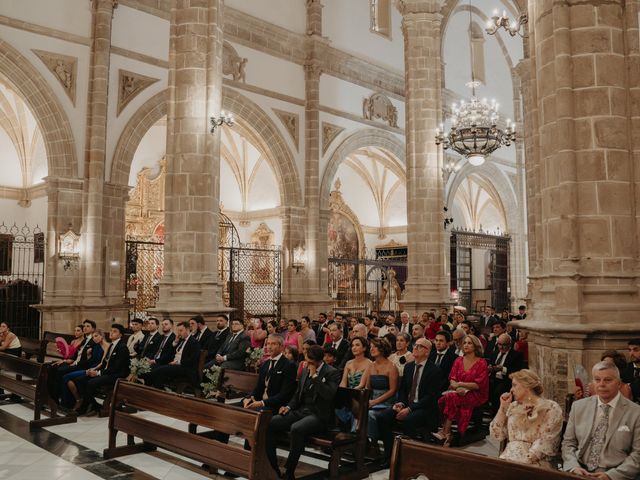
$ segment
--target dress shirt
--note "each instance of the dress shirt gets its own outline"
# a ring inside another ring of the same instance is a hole
[[[496,371],[496,378],[501,380],[505,378],[507,371],[506,367],[504,367],[504,363],[508,354],[511,350],[509,349],[508,351],[499,353],[496,360],[496,366],[500,366],[501,370]]]
[[[178,345],[176,351],[174,359],[175,364],[180,365],[181,363],[181,358],[183,350],[191,334],[189,334],[186,339],[182,340],[181,341]]]
[[[448,350],[445,350],[441,352],[436,351],[435,365],[438,366],[440,366],[445,355],[447,351]]]
[[[419,364],[421,367],[419,370],[418,375],[416,382],[416,387],[415,396],[413,400],[415,403],[420,397],[420,383],[422,375],[424,371],[427,360],[422,361],[424,362],[417,363],[415,364],[414,369],[414,376],[415,374]],[[412,381],[413,383],[413,378]],[[407,404],[406,407],[408,406]]]
[[[600,407],[604,404],[598,395],[597,400],[597,405],[595,418],[592,425],[592,433],[591,431],[590,436],[592,435],[593,431],[598,424],[601,418],[604,414],[604,410]],[[607,404],[610,406],[609,415],[609,424],[610,426],[611,419],[621,396],[620,392]],[[586,462],[589,457],[589,454],[591,450],[591,440],[586,446],[586,447],[580,460],[583,465],[586,465]],[[600,461],[600,467],[602,467],[602,455]],[[604,453],[604,447],[601,453]]]

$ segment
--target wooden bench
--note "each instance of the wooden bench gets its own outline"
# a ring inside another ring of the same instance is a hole
[[[34,405],[34,419],[30,421],[30,429],[47,426],[77,422],[76,415],[58,416],[56,403],[48,396],[47,381],[49,369],[49,364],[36,362],[0,352],[0,388],[5,389],[14,394],[31,401]],[[49,409],[49,418],[41,418],[42,411],[46,405]]]
[[[154,450],[159,447],[201,462],[212,468],[218,468],[253,480],[272,479],[275,475],[266,457],[264,446],[266,441],[266,433],[271,416],[271,412],[256,412],[192,397],[188,397],[124,381],[119,379],[115,387],[109,422],[109,446],[103,453],[105,459]],[[132,409],[152,412],[174,419],[202,426],[231,435],[238,435],[247,440],[252,450],[245,450],[242,445],[222,443],[210,438],[157,423],[131,413]],[[118,431],[127,434],[127,445],[116,446],[116,438]],[[135,444],[135,437],[139,438],[144,442]]]
[[[258,382],[259,375],[256,373],[227,369],[223,369],[220,376],[221,378],[219,389],[224,393],[225,400],[230,400],[243,398],[249,396],[256,386]]]
[[[195,385],[192,385],[191,382],[185,379],[180,379],[167,386],[179,394],[182,394],[186,392],[190,393],[199,398],[203,397],[201,385],[203,378],[203,372],[208,352],[207,350],[200,350],[197,369],[197,380]]]
[[[509,480],[513,479],[522,480],[565,480],[581,478],[571,474],[488,457],[459,450],[437,447],[400,437],[396,437],[393,447],[391,461],[390,480],[411,480],[423,475],[430,480],[467,480],[472,475],[480,475],[483,480]]]
[[[19,340],[21,344],[22,350],[22,356],[29,360],[34,360],[40,363],[43,363],[45,358],[47,343],[46,341],[42,340],[21,337]]]

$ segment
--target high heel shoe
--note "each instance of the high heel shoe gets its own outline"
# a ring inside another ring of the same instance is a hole
[[[443,429],[439,429],[438,432],[431,432],[431,435],[435,438],[440,441],[444,441],[446,438],[446,433],[445,435]]]
[[[444,441],[442,445],[445,448],[450,448],[453,436],[450,432],[449,434],[445,435]]]

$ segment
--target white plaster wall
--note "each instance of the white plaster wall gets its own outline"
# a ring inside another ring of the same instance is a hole
[[[23,55],[41,75],[48,84],[69,120],[75,144],[78,166],[78,174],[82,178],[84,165],[84,146],[86,130],[86,111],[88,88],[89,49],[85,46],[27,32],[0,25],[0,37],[7,41]],[[76,96],[75,107],[60,83],[37,56],[31,50],[34,49],[52,52],[57,52],[78,58],[77,73]],[[19,85],[13,85],[19,93]],[[30,5],[35,2],[29,1]],[[83,6],[85,2],[80,2]]]
[[[0,5],[0,15],[3,15],[39,25],[86,37],[90,36],[91,26],[91,2],[84,0],[1,0]]]
[[[267,209],[276,207],[280,205],[280,189],[274,173],[270,167],[265,161],[258,167],[255,178],[249,189],[249,194],[247,210],[250,211]]]
[[[113,17],[112,32],[112,45],[144,54],[167,61],[169,57],[169,35],[170,21],[123,5],[119,5]]]
[[[306,25],[306,9],[304,1],[280,0],[225,0],[225,8],[233,8],[279,26],[297,33],[305,33]]]
[[[407,226],[407,206],[406,187],[401,184],[395,191],[390,198],[387,205],[385,213],[385,226],[391,227],[400,226]]]
[[[340,179],[342,186],[340,190],[344,199],[347,204],[358,218],[361,225],[365,225],[377,227],[380,226],[375,200],[368,185],[364,181],[356,172],[344,164],[341,164],[337,171],[336,178]]]
[[[252,235],[261,223],[264,222],[274,233],[274,245],[282,245],[283,232],[282,227],[282,221],[280,217],[274,216],[264,217],[263,219],[250,221],[248,225],[242,226],[236,212],[227,212],[227,214],[237,228],[241,243],[250,243]]]
[[[137,182],[137,175],[144,167],[153,168],[157,167],[160,160],[165,156],[166,150],[166,126],[163,121],[149,129],[142,139],[134,155],[129,176],[128,186],[135,187]]]
[[[226,161],[221,160],[220,179],[220,201],[224,207],[224,211],[235,211],[240,212],[242,209],[242,200],[240,190],[234,174],[229,165]]]
[[[324,0],[323,5],[323,35],[329,38],[333,46],[339,49],[370,60],[374,63],[399,72],[404,72],[403,40],[401,25],[402,18],[397,9],[392,5],[391,9],[392,19],[392,31],[391,40],[378,34],[370,32],[370,19],[369,0]]]
[[[15,223],[19,228],[26,224],[32,229],[39,226],[42,231],[46,232],[47,228],[47,209],[48,201],[45,195],[44,197],[33,199],[30,207],[26,208],[19,206],[17,200],[11,199],[0,198],[0,224],[4,223],[6,227],[11,227]]]
[[[0,185],[14,187],[22,187],[22,173],[17,152],[11,140],[4,129],[0,127]]]

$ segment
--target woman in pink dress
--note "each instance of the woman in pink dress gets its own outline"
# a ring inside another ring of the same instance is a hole
[[[438,432],[433,434],[436,438],[444,442],[444,446],[449,446],[451,441],[451,428],[453,421],[457,423],[459,433],[463,435],[467,428],[474,409],[486,403],[488,399],[489,383],[488,366],[483,356],[483,349],[479,339],[473,335],[465,335],[462,345],[463,356],[456,359],[449,376],[450,384],[449,390],[442,395],[438,402],[444,418],[443,426]]]
[[[284,347],[291,346],[297,348],[299,352],[301,352],[303,343],[301,334],[298,330],[298,321],[294,319],[289,319],[287,326],[287,330],[284,336]]]

